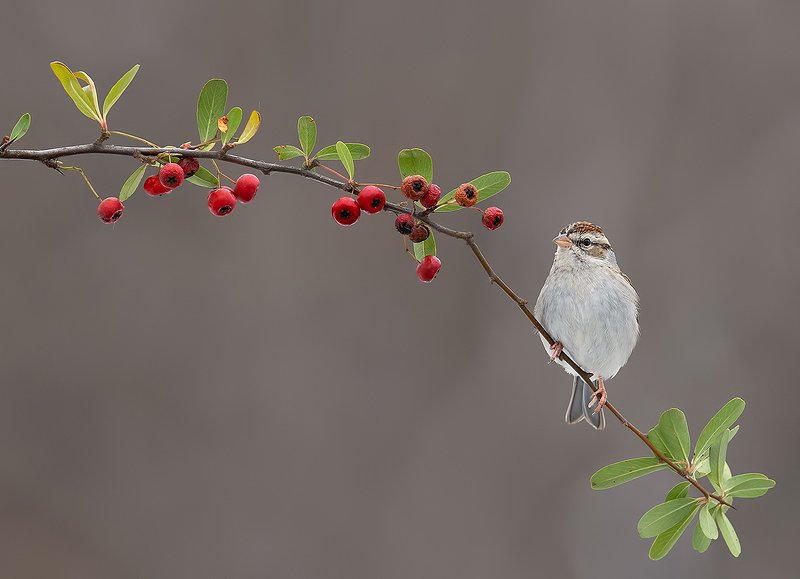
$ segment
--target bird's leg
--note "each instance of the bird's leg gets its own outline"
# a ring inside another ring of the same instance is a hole
[[[594,392],[594,396],[591,402],[589,402],[588,406],[591,407],[597,402],[597,405],[593,412],[594,415],[601,410],[605,404],[607,400],[607,394],[606,390],[602,376],[598,376],[598,388],[596,392]]]
[[[550,356],[550,364],[558,358],[559,358],[563,350],[563,345],[560,341],[556,341],[550,348],[554,352]]]

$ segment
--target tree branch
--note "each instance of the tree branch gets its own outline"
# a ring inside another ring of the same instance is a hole
[[[134,157],[141,162],[146,162],[145,158],[162,154],[219,160],[258,170],[267,175],[273,172],[295,174],[350,193],[357,193],[357,183],[355,191],[351,191],[352,185],[303,168],[251,159],[229,154],[227,148],[220,151],[206,151],[193,149],[121,146],[105,144],[103,138],[94,143],[38,150],[0,149],[0,159],[18,159],[39,161],[54,169],[58,169],[57,158],[87,154],[104,154]],[[403,213],[411,214],[441,234],[464,241],[473,253],[492,283],[498,286],[520,309],[534,327],[551,346],[556,342],[535,317],[527,306],[528,302],[516,294],[511,288],[493,269],[481,251],[471,232],[454,230],[432,220],[427,212],[415,213],[415,208],[387,202],[384,210],[397,214]],[[607,401],[605,406],[618,420],[625,427],[640,439],[658,459],[702,493],[706,500],[713,499],[719,503],[733,507],[721,497],[712,493],[699,484],[687,469],[674,462],[654,446],[644,433],[626,419],[616,407]],[[584,382],[596,393],[597,389],[591,379],[591,375],[578,366],[571,358],[562,352],[560,358],[581,377]]]

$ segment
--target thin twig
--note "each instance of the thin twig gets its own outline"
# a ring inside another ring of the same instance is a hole
[[[295,174],[352,193],[352,182],[347,181],[341,174],[323,165],[319,165],[338,175],[346,181],[339,181],[304,168],[256,160],[217,151],[205,151],[192,148],[188,149],[144,147],[128,147],[97,143],[38,150],[7,149],[0,152],[0,159],[23,159],[40,161],[52,167],[54,160],[63,157],[87,154],[106,154],[136,157],[172,154],[188,157],[216,159],[259,170],[268,175],[273,172]],[[493,269],[481,251],[472,233],[452,229],[432,220],[428,211],[416,215],[417,219],[439,233],[465,242],[493,284],[498,286],[520,309],[530,322],[549,344],[553,345],[555,341],[527,307],[528,301],[520,297]],[[725,499],[707,490],[697,482],[688,470],[675,462],[654,446],[644,433],[626,419],[616,407],[607,401],[605,406],[618,420],[625,427],[641,440],[658,459],[702,493],[706,500],[713,499],[719,503],[732,507]],[[581,377],[584,382],[596,393],[597,388],[592,381],[591,375],[578,366],[569,356],[562,352],[560,358]],[[397,214],[414,214],[414,208],[387,202],[384,210]]]

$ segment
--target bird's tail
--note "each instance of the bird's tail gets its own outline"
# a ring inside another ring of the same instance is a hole
[[[579,376],[575,376],[573,380],[573,389],[567,410],[565,419],[568,424],[574,424],[585,419],[589,425],[598,430],[604,429],[605,425],[605,421],[603,409],[596,413],[588,406],[594,397],[594,392]]]

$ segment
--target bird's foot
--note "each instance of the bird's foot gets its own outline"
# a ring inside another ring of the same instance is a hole
[[[550,364],[554,361],[559,358],[563,350],[563,345],[560,341],[556,341],[550,348],[553,352],[550,356]]]
[[[594,396],[591,402],[589,402],[588,407],[592,407],[596,403],[597,405],[595,409],[594,407],[593,414],[598,413],[603,407],[606,403],[607,399],[607,392],[605,387],[604,382],[602,377],[598,376],[598,388],[596,392],[594,392]]]

